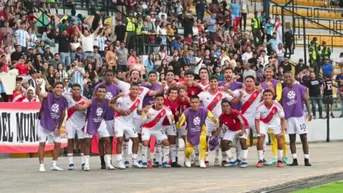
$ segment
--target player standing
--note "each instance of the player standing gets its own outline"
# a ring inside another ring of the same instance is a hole
[[[155,104],[151,107],[147,106],[147,109],[144,110],[144,114],[142,115],[143,119],[142,130],[142,140],[143,144],[142,151],[142,167],[146,169],[148,165],[147,162],[148,145],[149,145],[150,136],[155,136],[157,144],[163,144],[163,161],[162,166],[166,168],[171,167],[168,163],[169,159],[169,151],[170,153],[168,138],[165,132],[164,128],[162,128],[162,123],[166,117],[175,129],[175,124],[172,112],[168,108],[164,106],[164,97],[161,93],[160,95],[156,95],[155,100]]]
[[[82,106],[82,108],[88,108],[87,115],[87,119],[85,129],[85,148],[84,152],[85,156],[85,162],[84,171],[90,171],[90,166],[89,162],[91,142],[94,135],[98,134],[99,138],[103,138],[104,144],[106,148],[105,149],[104,161],[107,169],[111,170],[115,169],[111,162],[112,158],[110,135],[109,131],[107,129],[106,123],[104,119],[107,111],[110,107],[110,100],[105,98],[107,92],[106,87],[102,85],[97,88],[96,94],[89,103]],[[115,97],[113,100],[117,99]],[[116,96],[119,97],[120,95]]]
[[[200,88],[204,91],[208,90],[210,87],[209,73],[207,68],[203,67],[199,69],[200,82],[198,84]]]
[[[217,124],[217,119],[213,116],[211,112],[206,109],[207,108],[200,107],[200,100],[198,96],[194,95],[190,99],[190,105],[191,107],[185,110],[179,119],[177,126],[179,129],[186,121],[187,125],[187,132],[185,148],[185,158],[186,156],[185,165],[187,167],[191,167],[191,155],[193,151],[195,146],[199,145],[200,155],[200,168],[206,168],[205,159],[207,147],[207,143],[206,138],[207,133],[205,123],[206,117],[212,120],[214,124]]]
[[[222,112],[221,111],[221,101],[224,99],[231,101],[233,97],[227,93],[224,92],[219,90],[218,86],[218,82],[215,76],[212,76],[210,79],[209,87],[207,91],[203,91],[198,95],[203,105],[207,110],[211,111],[214,117],[218,118]],[[206,119],[205,123],[206,123],[207,134],[207,138],[212,135],[212,132],[216,130],[218,126],[217,124],[213,124],[210,120]],[[219,160],[219,151],[216,151],[215,159],[214,163],[215,167],[220,165]],[[206,152],[205,164],[208,165],[208,152]],[[224,154],[223,158],[227,157]],[[240,98],[236,98],[238,99],[237,102]]]
[[[263,101],[257,106],[255,124],[256,128],[257,136],[259,136],[257,144],[258,154],[258,160],[257,167],[263,167],[264,165],[263,161],[264,157],[263,147],[265,138],[269,129],[273,131],[271,132],[274,134],[278,144],[277,163],[277,167],[283,167],[282,159],[283,155],[283,151],[284,143],[282,137],[285,131],[285,118],[284,111],[282,107],[278,102],[273,100],[274,95],[272,91],[267,89],[263,91]]]
[[[193,72],[189,71],[185,72],[185,84],[183,84],[187,87],[188,97],[190,97],[194,95],[198,95],[201,91],[202,93],[202,89],[194,80],[194,76]]]
[[[167,117],[162,121],[163,128],[167,135],[170,146],[171,163],[171,167],[180,167],[182,166],[178,164],[177,156],[178,152],[177,146],[178,142],[177,133],[175,125],[175,123],[171,123],[169,118]],[[176,121],[180,115],[178,109],[179,109],[178,88],[176,87],[170,87],[167,92],[167,96],[164,100],[164,105],[169,108],[172,113],[175,117]],[[158,145],[158,150],[156,151],[161,152],[161,147],[162,146]],[[157,162],[161,161],[158,158]]]
[[[85,124],[86,116],[85,109],[81,107],[88,102],[88,99],[87,99],[81,95],[81,86],[78,84],[73,84],[72,87],[71,93],[67,93],[63,96],[67,99],[68,104],[67,115],[67,117],[65,125],[67,133],[68,142],[67,153],[69,164],[68,169],[73,171],[74,167],[73,154],[74,146],[74,142],[75,134],[77,134],[77,138],[79,141],[81,145],[81,168],[83,169],[85,161],[84,158],[84,131],[83,131]]]
[[[226,89],[233,91],[240,89],[244,86],[243,85],[242,83],[235,80],[234,81],[234,76],[233,69],[231,68],[226,68],[224,71],[224,76],[226,80],[224,83],[224,81],[219,83],[219,87],[222,87],[223,89],[224,90],[228,90]],[[233,109],[240,110],[241,108],[241,104],[239,103],[235,103],[231,104],[231,106]]]
[[[296,134],[299,134],[303,146],[304,158],[305,166],[311,166],[309,159],[309,149],[307,139],[307,133],[308,131],[306,125],[306,119],[304,115],[304,103],[306,106],[308,115],[307,116],[308,120],[311,121],[312,117],[311,111],[309,103],[309,96],[307,88],[299,84],[297,84],[292,73],[285,73],[284,79],[286,86],[282,92],[282,105],[284,109],[286,121],[287,121],[287,133],[289,134],[290,144],[291,154],[292,152],[293,163],[289,166],[298,166],[296,151]]]
[[[54,142],[53,159],[52,158],[51,170],[59,171],[64,169],[57,166],[57,161],[60,151],[61,142],[60,133],[60,129],[64,120],[68,103],[65,97],[62,95],[64,86],[62,82],[57,82],[55,83],[53,92],[41,92],[40,88],[43,82],[37,80],[36,95],[45,99],[43,99],[40,111],[38,126],[37,131],[38,129],[38,137],[39,145],[38,152],[40,165],[39,170],[41,172],[45,172],[44,161],[44,151],[46,142],[48,138],[52,138]]]
[[[117,167],[120,169],[125,169],[126,167],[123,162],[122,155],[122,147],[124,139],[124,135],[132,140],[133,144],[132,149],[132,154],[133,166],[140,168],[143,166],[138,162],[138,154],[137,156],[139,142],[138,135],[134,122],[135,121],[134,114],[137,113],[137,115],[141,114],[142,104],[143,100],[140,96],[140,86],[136,83],[131,84],[130,92],[121,97],[116,100],[115,108],[117,108],[116,112],[115,121],[115,132],[117,139]],[[124,115],[117,111],[124,111],[125,113]]]
[[[228,158],[228,163],[221,164],[225,167],[232,167],[237,165],[235,160],[230,149],[230,143],[240,143],[242,150],[240,153],[243,154],[240,156],[242,159],[241,167],[247,167],[248,147],[247,149],[246,141],[250,131],[247,120],[245,118],[239,111],[232,108],[230,102],[226,100],[222,100],[221,104],[222,112],[219,118],[219,128],[215,131],[214,136],[220,135],[220,133],[224,133],[222,141],[222,150]]]
[[[120,89],[117,85],[113,83],[113,80],[114,74],[112,70],[107,70],[104,75],[104,81],[101,83],[95,86],[94,91],[95,94],[97,92],[97,88],[104,86],[106,88],[106,92],[105,99],[111,100],[112,98],[116,96],[120,93]],[[110,135],[110,145],[111,151],[112,153],[113,147],[114,126],[114,113],[113,109],[109,108],[106,112],[104,119],[106,123],[106,127]],[[100,138],[99,141],[98,145],[101,163],[101,169],[106,169],[106,167],[104,157],[105,152],[104,151],[104,139]]]

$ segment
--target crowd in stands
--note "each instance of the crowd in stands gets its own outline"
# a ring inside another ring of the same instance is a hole
[[[212,0],[211,4],[207,4],[205,0],[151,0],[147,1],[131,0],[114,0],[113,5],[117,7],[115,26],[105,21],[105,10],[95,11],[92,23],[88,22],[86,16],[76,15],[77,10],[72,10],[70,16],[59,23],[52,17],[50,24],[42,28],[37,27],[38,19],[34,7],[30,12],[23,13],[23,3],[9,1],[0,3],[0,33],[1,51],[0,85],[1,101],[7,102],[38,101],[34,93],[37,78],[43,81],[42,90],[49,90],[54,83],[62,80],[68,93],[71,84],[78,83],[82,86],[83,94],[90,98],[92,94],[92,87],[102,80],[103,72],[107,69],[113,69],[119,79],[126,80],[130,69],[138,69],[141,73],[142,81],[146,81],[147,73],[155,70],[159,75],[159,81],[165,80],[165,73],[169,70],[173,70],[177,81],[182,82],[186,71],[190,70],[197,74],[200,67],[205,66],[209,71],[211,75],[216,75],[219,81],[224,81],[223,69],[228,68],[234,69],[236,81],[243,81],[244,77],[252,75],[261,83],[264,78],[264,69],[268,66],[272,67],[275,79],[282,81],[284,73],[292,71],[299,82],[311,88],[311,79],[315,79],[322,83],[324,77],[333,78],[334,65],[330,59],[331,52],[324,42],[318,42],[314,38],[309,47],[309,63],[300,59],[298,64],[294,67],[290,60],[293,50],[294,35],[290,29],[282,29],[280,18],[273,19],[263,12],[257,11],[251,20],[247,17],[250,11],[250,2],[246,0],[238,0],[226,1]],[[342,74],[336,76],[339,89],[337,99],[342,95],[343,73],[342,67]],[[6,73],[16,80],[16,85],[8,85],[9,79],[4,79]],[[334,62],[343,66],[343,52]],[[58,47],[56,53],[52,53],[52,48]],[[196,15],[192,10],[194,4]],[[319,92],[318,98],[323,94]],[[252,26],[249,31],[247,26]]]

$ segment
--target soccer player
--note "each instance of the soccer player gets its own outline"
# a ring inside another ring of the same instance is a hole
[[[143,86],[147,88],[151,91],[155,91],[160,89],[162,85],[157,82],[157,73],[154,71],[150,71],[148,74],[148,83],[144,84]],[[155,101],[154,100],[154,96],[150,96],[146,95],[143,100],[143,107],[150,105],[153,105]]]
[[[241,154],[242,161],[240,167],[248,167],[247,159],[248,153],[248,148],[246,144],[246,141],[250,131],[247,120],[245,118],[239,111],[232,108],[230,102],[226,100],[222,100],[221,103],[222,112],[219,118],[219,125],[218,129],[214,132],[214,136],[220,135],[220,133],[224,133],[222,141],[222,150],[228,158],[228,163],[221,164],[225,167],[232,167],[237,165],[235,160],[230,149],[230,143],[240,143],[242,149]],[[239,157],[236,158],[239,159]]]
[[[202,89],[194,80],[194,76],[193,72],[189,71],[185,72],[185,84],[183,84],[187,87],[188,97],[190,97],[194,95],[198,95],[201,91],[202,93]]]
[[[164,88],[164,94],[166,94],[169,88],[170,87],[174,87],[174,86],[178,87],[180,84],[180,83],[175,81],[175,75],[173,71],[172,70],[168,70],[166,74],[166,84]]]
[[[111,100],[113,97],[117,96],[120,92],[120,90],[118,86],[112,82],[113,80],[114,74],[112,70],[107,70],[104,75],[104,81],[101,83],[95,86],[94,91],[94,93],[96,93],[98,87],[103,86],[106,88],[106,92],[105,99]],[[112,108],[109,108],[106,112],[104,119],[106,123],[106,127],[110,135],[110,145],[111,151],[112,153],[113,147],[114,126],[114,112]],[[98,145],[101,163],[101,169],[106,169],[106,167],[104,157],[104,139],[100,137]]]
[[[231,68],[226,68],[224,71],[224,76],[226,80],[227,81],[220,82],[218,86],[222,88],[222,90],[229,90],[234,91],[243,87],[243,84],[241,82],[235,81],[233,75],[234,77],[233,69]],[[233,109],[240,110],[241,108],[241,104],[239,103],[235,103],[231,104],[231,106]]]
[[[171,123],[169,117],[165,117],[162,123],[164,131],[167,134],[170,145],[171,165],[171,167],[180,167],[182,166],[178,164],[177,155],[178,151],[177,146],[177,133],[175,125],[175,123]],[[164,100],[164,105],[169,108],[175,117],[176,121],[180,115],[178,109],[179,109],[178,88],[176,87],[170,87],[167,92],[167,96]],[[161,147],[162,146],[158,145],[158,152],[161,152]],[[157,162],[161,161],[158,159]],[[156,158],[161,158],[159,156]]]
[[[157,144],[163,144],[163,160],[162,167],[168,168],[171,167],[168,163],[169,159],[169,151],[170,153],[168,138],[162,125],[163,120],[166,118],[168,119],[170,124],[175,128],[175,124],[174,120],[173,115],[169,108],[165,107],[164,104],[165,100],[163,95],[160,94],[155,96],[155,103],[152,107],[146,106],[148,107],[144,109],[144,113],[142,115],[143,119],[142,130],[142,139],[143,143],[142,152],[142,167],[147,169],[147,154],[150,136],[155,136]]]
[[[44,161],[44,151],[46,142],[48,138],[52,138],[54,145],[53,157],[51,166],[51,170],[61,171],[63,169],[57,166],[57,161],[60,151],[61,142],[60,133],[60,129],[64,120],[68,103],[65,97],[62,95],[64,86],[62,82],[55,82],[54,88],[52,92],[41,92],[40,87],[41,89],[42,82],[37,80],[36,95],[43,99],[40,111],[39,119],[38,128],[37,127],[39,145],[38,152],[40,165],[39,170],[41,172],[45,172]]]
[[[122,148],[124,137],[124,135],[132,140],[133,144],[132,149],[132,153],[133,167],[141,168],[142,167],[140,163],[138,163],[138,147],[139,143],[138,134],[134,122],[135,121],[134,114],[140,115],[141,113],[143,98],[140,97],[140,86],[136,83],[132,83],[130,88],[130,92],[119,98],[115,102],[117,103],[113,107],[115,108],[117,113],[115,117],[115,132],[117,139],[117,167],[120,169],[125,169],[126,167],[123,162],[122,155]],[[124,115],[117,111],[124,111],[125,113]]]
[[[203,67],[199,69],[200,82],[198,84],[200,88],[204,91],[208,90],[210,86],[209,73],[207,68]]]
[[[186,167],[191,167],[191,155],[193,151],[195,146],[199,145],[200,155],[200,168],[206,168],[205,159],[207,147],[207,143],[206,138],[207,133],[205,123],[206,118],[209,118],[215,124],[217,124],[217,120],[210,111],[205,108],[200,107],[200,100],[197,95],[193,95],[190,99],[190,108],[186,109],[181,116],[177,124],[177,128],[180,128],[186,121],[187,125],[187,130],[185,156],[186,157],[185,164]]]
[[[105,117],[107,110],[111,107],[111,103],[123,94],[120,94],[112,99],[111,101],[105,98],[107,92],[106,87],[103,85],[97,88],[96,94],[89,103],[87,103],[80,108],[88,108],[87,113],[87,118],[85,128],[85,148],[84,152],[85,156],[85,162],[84,171],[90,171],[90,165],[89,163],[91,142],[94,135],[98,134],[99,138],[103,138],[104,143],[105,147],[105,152],[104,159],[107,170],[115,170],[114,166],[111,164],[112,156],[111,148],[110,143],[111,143],[110,138],[110,134],[107,128]]]
[[[257,167],[263,167],[264,165],[263,161],[264,157],[263,147],[265,138],[268,130],[272,130],[273,135],[274,134],[278,144],[278,151],[277,155],[278,159],[277,163],[277,167],[283,167],[282,159],[283,153],[284,142],[282,138],[284,134],[285,130],[285,126],[284,111],[282,107],[278,102],[273,100],[274,95],[272,91],[268,89],[263,91],[263,101],[257,106],[255,122],[256,130],[258,138],[257,146],[258,154],[258,160]]]
[[[304,158],[305,166],[311,166],[309,159],[309,149],[307,139],[307,133],[308,131],[306,125],[306,119],[304,115],[304,104],[306,105],[307,111],[307,118],[310,122],[312,120],[312,116],[310,107],[309,102],[309,96],[307,88],[295,82],[294,75],[291,73],[285,73],[284,79],[286,86],[282,92],[282,105],[284,109],[285,114],[285,118],[287,122],[287,132],[289,135],[290,143],[290,147],[293,159],[293,163],[289,166],[298,166],[298,162],[296,152],[296,134],[299,134],[303,146]]]
[[[198,95],[202,104],[207,110],[211,111],[214,116],[214,117],[218,118],[219,117],[221,113],[221,109],[220,105],[222,100],[225,99],[230,101],[234,98],[233,97],[227,93],[224,92],[219,90],[218,86],[218,82],[215,76],[212,76],[210,79],[209,86],[208,90],[202,92]],[[207,138],[212,135],[212,132],[216,130],[218,126],[217,124],[213,124],[210,120],[206,119],[205,123],[206,123],[207,134]],[[216,152],[214,164],[215,166],[219,166],[220,165],[219,160],[219,148]],[[209,164],[208,159],[208,152],[206,152],[205,164],[207,165]],[[237,97],[237,101],[239,101],[239,97]],[[226,157],[225,155],[224,158]]]
[[[73,171],[74,167],[73,155],[74,145],[74,139],[76,134],[77,134],[77,138],[79,141],[81,145],[81,168],[83,169],[85,163],[84,156],[84,133],[83,129],[85,125],[86,114],[84,108],[81,106],[87,103],[88,103],[88,99],[82,96],[81,93],[81,86],[78,84],[73,84],[72,87],[71,93],[67,93],[63,95],[67,100],[68,104],[67,115],[66,123],[65,123],[67,134],[68,142],[67,153],[69,164],[68,169]]]
[[[121,81],[114,77],[113,82],[118,85],[122,92],[127,93],[130,89],[132,84],[136,83],[137,85],[140,80],[140,73],[138,70],[134,69],[135,70],[131,70],[129,75],[130,77],[130,83],[125,82]],[[157,90],[152,91],[144,86],[140,86],[139,89],[139,98],[145,99],[143,98],[146,96],[154,96],[157,94],[163,93],[165,85],[165,81],[163,81],[161,87]],[[142,121],[140,116],[135,111],[133,115],[135,128],[138,134],[138,139],[140,142],[141,136],[141,125]],[[128,141],[126,138],[123,144],[123,151],[125,162],[125,166],[128,167],[129,165],[129,161],[127,160],[128,152]],[[138,148],[141,149],[142,145],[140,143]],[[118,148],[118,143],[117,146]]]
[[[276,100],[279,101],[281,100],[282,90],[282,83],[277,80],[273,79],[273,77],[274,73],[272,67],[267,66],[265,69],[264,76],[265,74],[265,80],[261,85],[263,89],[268,89],[272,91]],[[269,165],[273,165],[277,163],[278,159],[277,155],[278,149],[278,143],[274,133],[270,130],[268,130],[269,135],[270,133],[271,147],[273,155],[273,156],[272,160],[267,164]],[[285,164],[288,164],[287,151],[286,135],[281,135],[284,144],[283,151],[283,155],[282,159]]]

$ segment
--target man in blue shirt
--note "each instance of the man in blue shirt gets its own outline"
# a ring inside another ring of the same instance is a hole
[[[176,39],[172,41],[171,44],[172,51],[173,53],[175,49],[176,50],[180,51],[181,49],[181,43],[180,42],[181,38],[182,37],[178,36],[174,38]]]
[[[232,12],[232,19],[234,22],[234,32],[237,32],[238,30],[238,29],[240,22],[240,12],[241,8],[239,3],[237,3],[237,0],[234,0],[233,3],[230,4],[230,7],[229,7]]]
[[[330,62],[328,58],[324,58],[324,64],[322,68],[323,76],[327,76],[331,78],[332,78],[334,68],[332,64]]]
[[[214,13],[212,13],[211,17],[207,19],[206,26],[209,33],[210,38],[212,39],[213,36],[216,32],[216,24],[217,22],[215,18],[216,18],[216,14]]]
[[[270,46],[271,50],[275,52],[277,52],[279,43],[282,43],[277,39],[277,35],[276,32],[273,32],[273,38],[271,39],[267,42],[267,46]]]
[[[272,40],[274,29],[274,25],[275,24],[271,23],[271,19],[270,16],[267,20],[266,27],[265,31],[266,29],[267,39],[267,43],[271,38]]]

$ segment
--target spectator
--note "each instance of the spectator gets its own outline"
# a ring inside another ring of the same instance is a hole
[[[321,80],[317,79],[315,74],[316,73],[312,72],[310,74],[310,79],[307,85],[306,85],[309,89],[309,93],[311,104],[313,117],[315,120],[316,116],[316,103],[318,106],[319,118],[321,119],[323,118],[322,113],[322,97],[323,83]]]
[[[128,50],[129,49],[125,48],[125,42],[121,42],[120,44],[120,48],[116,51],[117,59],[117,70],[120,71],[127,71],[128,69],[128,65],[127,61],[128,57]]]
[[[322,68],[323,76],[326,76],[332,78],[333,74],[334,68],[329,59],[328,58],[324,58],[324,63]]]
[[[61,61],[64,66],[69,67],[71,63],[70,46],[71,40],[70,42],[70,37],[68,35],[66,30],[60,31],[61,33],[56,37],[56,41],[59,45],[59,47],[58,52],[60,53]]]

